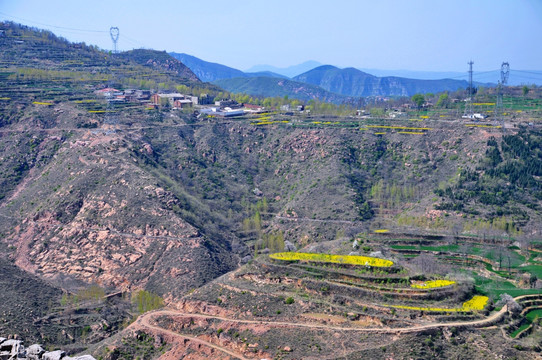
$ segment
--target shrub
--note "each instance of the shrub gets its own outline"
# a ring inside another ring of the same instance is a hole
[[[293,304],[295,301],[293,297],[289,297],[285,299],[285,304]]]

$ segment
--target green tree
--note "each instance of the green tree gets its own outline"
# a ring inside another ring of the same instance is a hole
[[[526,96],[529,92],[529,90],[528,85],[527,87],[526,85],[522,87],[522,92],[524,97],[526,97]]]
[[[140,290],[140,291],[132,295],[132,302],[137,305],[139,313],[143,313],[152,310],[160,308],[164,306],[164,300],[159,296],[150,292],[144,290]]]
[[[440,107],[447,108],[449,104],[449,97],[448,93],[444,93],[440,95],[438,100],[436,104],[437,107]]]
[[[423,94],[416,94],[411,97],[411,101],[416,105],[419,110],[424,103],[425,101],[425,98]]]

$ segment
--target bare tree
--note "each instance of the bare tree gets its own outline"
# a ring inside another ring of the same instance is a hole
[[[527,252],[530,250],[532,243],[532,239],[529,235],[525,234],[524,234],[520,236],[518,240],[519,246],[522,251],[523,252]]]
[[[466,266],[470,265],[469,264],[469,259],[468,254],[469,256],[470,246],[466,243],[465,243],[461,245],[459,249],[459,253],[463,256],[465,263]]]
[[[499,265],[499,270],[503,269],[502,268],[502,263],[505,257],[505,250],[503,246],[502,245],[498,245],[500,246],[497,246],[496,254],[498,263]]]
[[[423,274],[427,275],[438,274],[444,274],[448,273],[449,267],[439,262],[433,254],[422,253],[421,255],[411,260],[410,264],[414,271]]]
[[[454,223],[452,227],[452,232],[454,239],[455,244],[457,244],[459,237],[459,236],[463,231],[463,225],[460,223]]]

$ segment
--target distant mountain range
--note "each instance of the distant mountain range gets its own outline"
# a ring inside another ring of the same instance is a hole
[[[254,66],[247,70],[247,72],[271,72],[283,75],[289,78],[292,78],[300,74],[304,73],[317,67],[322,65],[324,65],[316,61],[310,60],[297,65],[290,66],[285,68],[280,68],[269,65],[258,65]]]
[[[347,96],[357,97],[380,96],[409,96],[419,93],[453,91],[468,87],[468,82],[463,80],[444,79],[438,80],[424,80],[395,77],[377,77],[354,68],[340,69],[330,65],[323,65],[293,78],[293,80],[318,86],[328,91]]]
[[[318,86],[306,83],[285,79],[269,77],[237,77],[239,78],[224,79],[213,81],[212,83],[232,93],[243,93],[255,96],[270,97],[282,97],[286,96],[304,101],[315,100],[319,100],[338,104],[346,102],[350,97],[334,93],[327,91]]]
[[[205,61],[188,54],[171,52],[170,55],[184,64],[192,70],[201,81],[208,82],[212,82],[216,80],[227,79],[242,77],[266,77],[287,78],[285,76],[268,71],[250,72],[246,72],[220,64]]]
[[[456,72],[432,72],[400,70],[396,71],[372,69],[365,71],[354,68],[346,68],[342,69],[331,65],[322,65],[315,61],[308,61],[301,64],[285,68],[279,68],[268,65],[258,65],[251,68],[246,72],[217,63],[208,62],[188,54],[178,53],[170,53],[171,56],[185,64],[201,81],[213,83],[230,92],[237,93],[244,93],[255,96],[287,96],[305,101],[316,98],[333,102],[343,102],[349,98],[379,96],[411,96],[417,93],[436,93],[444,91],[454,91],[467,88],[469,82],[459,78],[467,74]],[[542,72],[526,72],[516,71],[511,74],[509,84],[514,85],[536,83],[537,77],[542,79]],[[499,71],[475,73],[475,86],[494,86],[501,75]],[[403,75],[403,76],[389,76],[390,74]]]
[[[439,79],[461,79],[465,80],[469,77],[467,71],[463,72],[447,72],[425,71],[399,70],[393,70],[371,69],[360,68],[359,70],[379,77],[392,76],[397,76],[414,79],[436,80]],[[509,74],[508,85],[516,86],[521,85],[529,85],[533,84],[542,85],[542,71],[534,70],[519,70],[511,69]],[[500,69],[497,70],[474,72],[473,77],[475,83],[491,83],[496,84],[501,78]]]

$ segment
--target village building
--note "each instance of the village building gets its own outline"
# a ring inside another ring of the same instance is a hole
[[[194,105],[198,105],[198,98],[194,96],[191,96],[178,93],[170,93],[166,94],[155,94],[151,96],[151,102],[156,105],[162,105],[168,103],[172,108],[179,109],[185,108]]]

